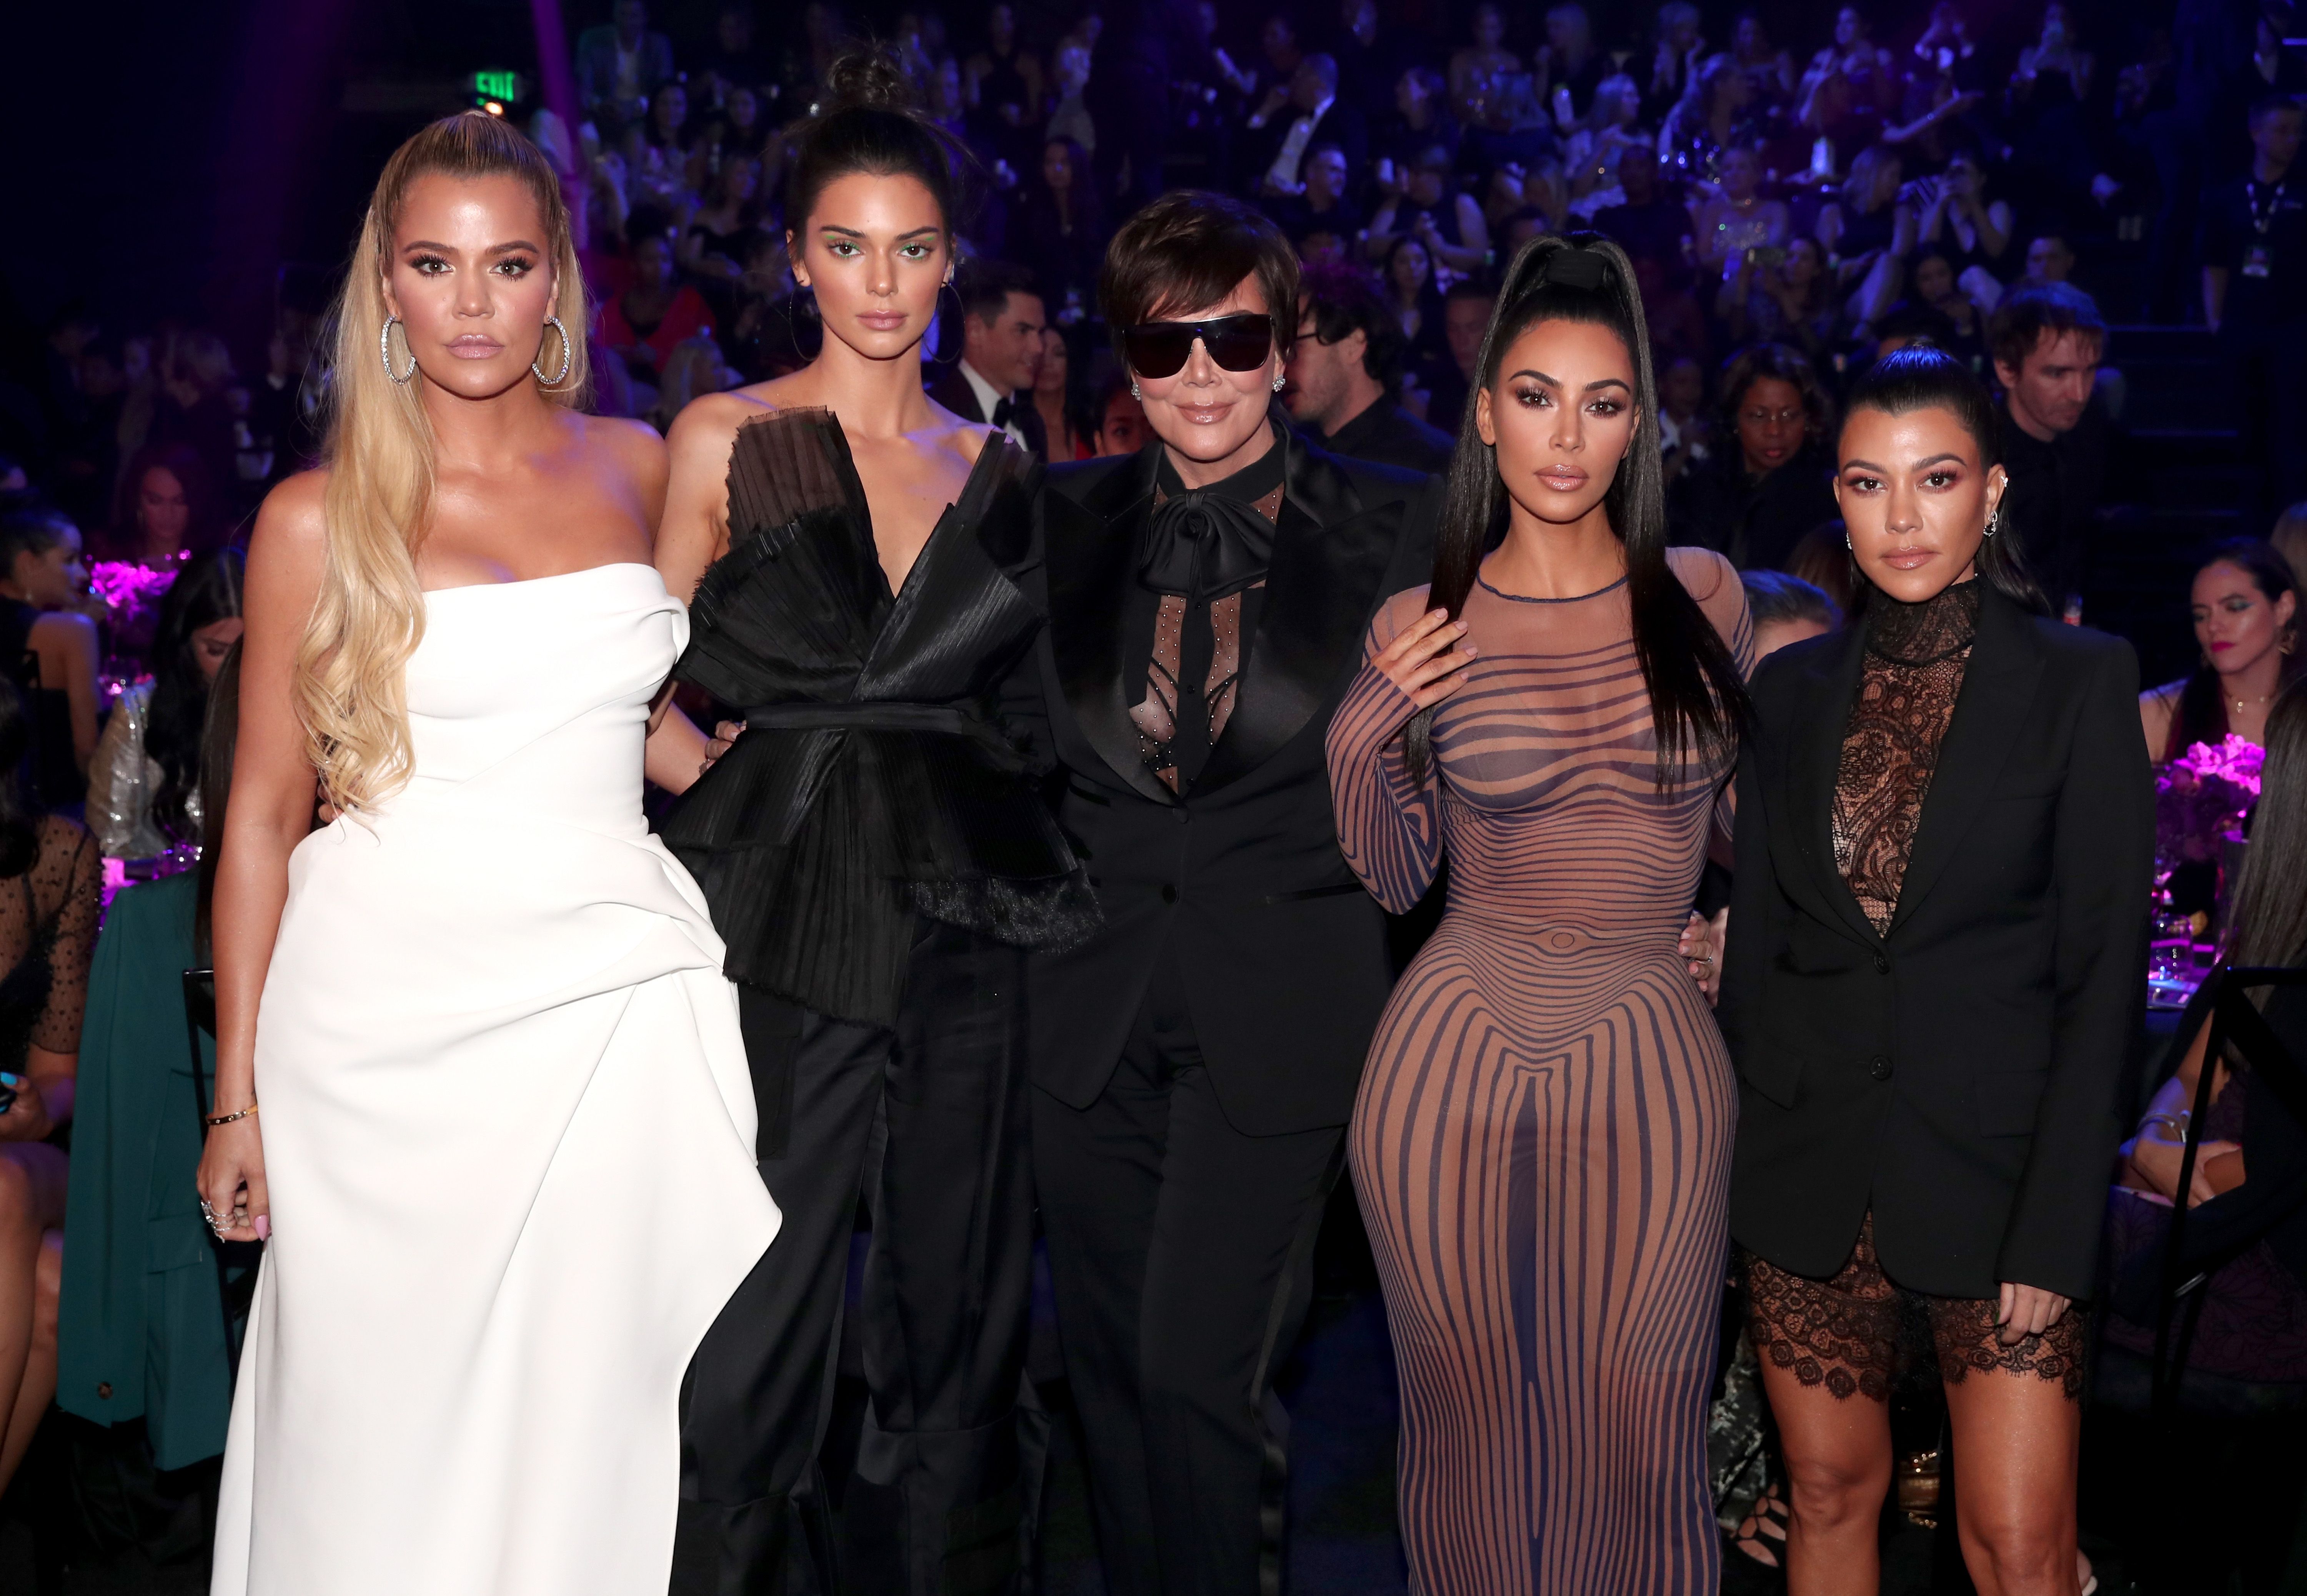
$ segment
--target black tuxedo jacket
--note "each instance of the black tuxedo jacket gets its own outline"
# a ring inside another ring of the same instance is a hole
[[[1923,806],[1895,916],[1878,936],[1835,867],[1829,809],[1865,649],[1862,625],[1788,648],[1767,660],[1751,685],[1758,722],[1738,772],[1735,890],[1719,1017],[1743,1084],[1730,1202],[1730,1228],[1739,1242],[1787,1270],[1823,1278],[1844,1264],[1871,1205],[1882,1266],[1898,1283],[1933,1294],[1985,1299],[2008,1280],[2080,1299],[2091,1295],[2109,1161],[2123,1135],[2117,1104],[2123,1060],[2144,1000],[2145,933],[2154,852],[2152,787],[2136,711],[2137,665],[2126,642],[2039,619],[1991,589],[1984,595],[1968,666]]]
[[[925,385],[928,394],[933,399],[964,419],[990,425],[992,417],[979,403],[977,394],[961,370],[957,356]],[[1033,454],[1046,461],[1049,458],[1046,427],[1029,394],[1013,395],[1015,421]]]
[[[1440,485],[1408,472],[1339,459],[1311,446],[1283,425],[1284,491],[1265,590],[1233,712],[1200,776],[1178,796],[1145,765],[1129,707],[1144,699],[1145,682],[1126,680],[1133,643],[1124,620],[1151,511],[1158,450],[1053,468],[1041,494],[1036,528],[1049,625],[1005,707],[1054,759],[1053,790],[1059,817],[1099,895],[1104,927],[1088,944],[1031,956],[1027,989],[1034,1081],[1065,1103],[1083,1108],[1099,1097],[1116,1066],[1165,940],[1180,961],[1206,1066],[1229,1119],[1245,1134],[1274,1134],[1342,1124],[1350,1115],[1370,1040],[1392,981],[1383,913],[1346,866],[1337,840],[1325,746],[1327,727],[1362,661],[1364,634],[1378,603],[1429,576]]]

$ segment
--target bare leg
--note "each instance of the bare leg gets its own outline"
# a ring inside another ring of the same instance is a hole
[[[1785,1555],[1790,1596],[1873,1596],[1879,1587],[1878,1517],[1893,1471],[1888,1404],[1860,1394],[1838,1398],[1822,1385],[1804,1385],[1792,1369],[1780,1369],[1766,1359],[1762,1371],[1787,1464],[1789,1518]]]
[[[1944,1387],[1956,1454],[1957,1521],[1965,1563],[1981,1596],[2075,1596],[2080,1588],[2076,1517],[2081,1403],[2067,1395],[2063,1382],[2024,1371],[1973,1371]]]
[[[9,1414],[5,1441],[0,1443],[0,1489],[4,1489],[53,1394],[56,1377],[56,1285],[60,1280],[61,1244],[42,1290],[43,1235],[62,1222],[67,1164],[64,1154],[42,1144],[0,1145],[0,1400]],[[15,1431],[27,1398],[38,1397],[21,1439]]]
[[[46,1231],[36,1262],[32,1333],[25,1367],[0,1447],[0,1491],[7,1489],[55,1395],[57,1377],[58,1319],[64,1238],[61,1231]]]

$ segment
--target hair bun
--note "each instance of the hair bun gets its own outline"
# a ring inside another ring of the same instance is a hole
[[[827,73],[823,107],[826,116],[850,109],[877,109],[913,115],[920,108],[920,96],[913,82],[890,50],[878,45],[847,50],[835,60]]]

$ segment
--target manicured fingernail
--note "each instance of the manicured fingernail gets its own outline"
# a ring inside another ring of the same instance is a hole
[[[1455,623],[1455,629],[1462,633],[1467,631],[1468,623],[1462,619]]]
[[[259,1215],[254,1222],[253,1227],[256,1234],[260,1240],[268,1240],[270,1233],[268,1215]]]
[[[1479,653],[1478,648],[1469,643],[1462,650],[1463,655],[1471,658]]]

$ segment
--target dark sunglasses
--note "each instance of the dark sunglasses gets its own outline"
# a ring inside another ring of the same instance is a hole
[[[1239,313],[1202,322],[1155,322],[1127,329],[1122,337],[1131,371],[1141,377],[1165,378],[1174,375],[1186,365],[1196,339],[1203,342],[1214,362],[1222,369],[1234,372],[1253,371],[1268,361],[1274,346],[1274,324],[1270,314]]]

